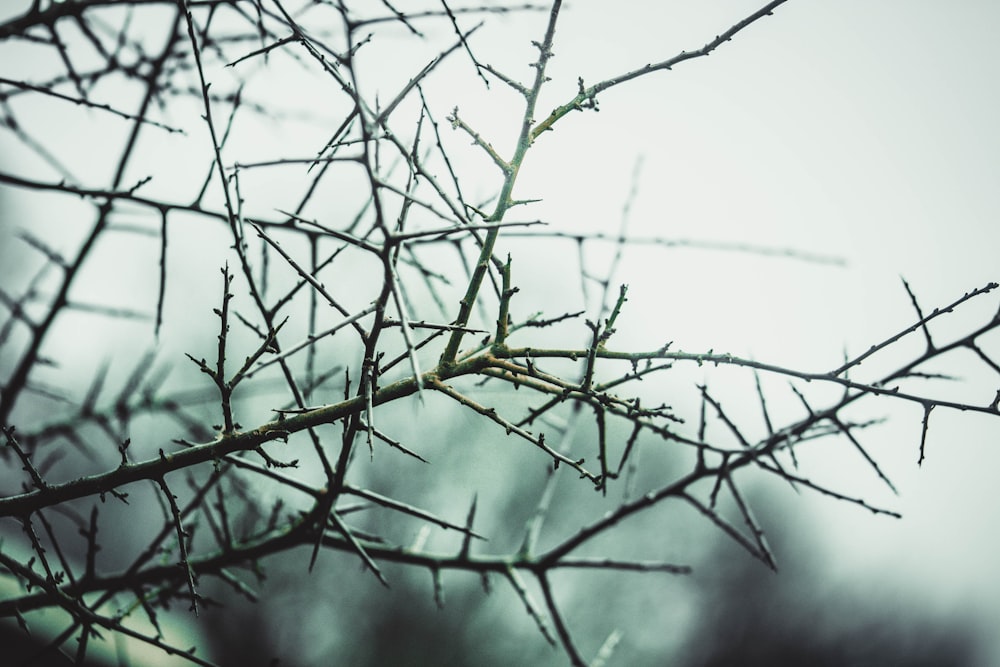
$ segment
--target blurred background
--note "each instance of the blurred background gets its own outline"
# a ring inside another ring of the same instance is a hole
[[[517,198],[541,198],[518,215],[547,222],[551,231],[632,236],[676,241],[630,245],[610,281],[629,284],[629,299],[613,342],[619,348],[727,352],[801,370],[824,372],[912,324],[916,315],[900,279],[906,279],[926,313],[998,278],[1000,139],[1000,45],[991,32],[1000,20],[997,3],[884,0],[817,3],[791,0],[710,55],[611,89],[598,97],[600,111],[573,112],[537,141],[520,173]],[[612,637],[611,665],[1000,665],[1000,579],[995,566],[1000,518],[992,477],[1000,458],[1000,424],[981,415],[933,412],[922,466],[917,465],[922,413],[917,407],[872,400],[865,414],[888,420],[865,433],[865,442],[899,492],[891,494],[844,440],[819,446],[808,461],[824,485],[902,513],[900,521],[765,480],[750,496],[779,562],[778,574],[755,561],[698,516],[671,510],[628,523],[597,551],[673,560],[695,567],[691,576],[589,574],[557,580],[571,630],[586,657]],[[305,574],[308,554],[295,552],[268,561],[257,604],[246,604],[226,588],[211,591],[220,602],[195,623],[181,609],[171,621],[222,664],[298,664],[409,665],[567,664],[563,653],[547,645],[506,582],[445,573],[443,608],[435,603],[430,574],[386,565],[390,589],[379,586],[349,554],[323,553],[316,571]],[[204,425],[216,420],[205,378],[182,355],[209,356],[216,337],[220,266],[231,256],[222,224],[180,215],[172,217],[164,324],[157,338],[149,317],[107,317],[83,310],[65,315],[44,348],[59,366],[40,369],[34,380],[79,400],[104,364],[110,386],[119,386],[145,362],[165,373],[164,388],[191,390],[186,414]],[[431,481],[377,457],[359,473],[367,485],[460,520],[476,495],[488,553],[514,551],[544,483],[544,470],[470,415],[433,400],[386,411],[381,423],[406,431],[436,467]],[[538,117],[575,95],[579,76],[588,85],[701,46],[763,4],[733,0],[718,3],[631,1],[620,3],[569,3],[563,11]],[[0,132],[0,171],[33,179],[107,187],[128,122],[46,96],[4,97],[4,118],[16,118],[22,133]],[[343,101],[324,74],[276,52],[242,89],[245,99],[275,106],[277,121],[253,115],[234,128],[226,146],[226,163],[312,156],[329,137],[327,110]],[[483,153],[443,120],[452,109],[505,154],[518,132],[519,97],[499,82],[486,89],[468,59],[458,52],[444,61],[422,87],[470,200],[486,200],[496,192],[498,173]],[[25,231],[72,256],[94,215],[89,202],[0,182],[0,284],[6,294],[22,294],[46,260],[17,237]],[[581,286],[579,258],[597,276],[613,264],[614,243],[539,240],[502,236],[498,256],[513,255],[517,312],[554,315],[595,304],[596,284]],[[103,239],[73,291],[79,300],[148,315],[158,287],[158,218],[123,204],[117,233]],[[211,164],[198,104],[174,101],[162,118],[188,133],[147,132],[123,182],[153,177],[142,193],[190,201]],[[448,21],[421,23],[427,40],[414,39],[403,25],[380,26],[358,57],[373,96],[386,100],[455,37]],[[548,11],[530,11],[458,17],[463,29],[485,20],[469,44],[480,60],[526,82]],[[686,369],[649,381],[646,394],[696,416],[699,382],[709,382],[735,418],[762,427],[749,373]],[[243,187],[248,214],[268,216],[298,196],[300,169],[246,171]],[[0,42],[0,77],[41,81],[63,67],[52,46],[8,36]],[[961,381],[932,387],[953,399],[986,405],[997,391],[998,375],[972,353],[952,355],[944,367]],[[122,7],[102,10],[99,20],[156,44],[171,8],[154,4],[129,14]],[[998,300],[986,296],[967,305],[931,329],[941,343],[993,317]],[[129,436],[149,456],[167,440],[162,417],[135,421]],[[58,415],[61,403],[39,392],[37,401],[19,403],[12,421],[20,426]],[[924,344],[914,335],[858,370],[873,378]],[[78,26],[58,24],[79,68],[100,63]],[[93,97],[133,109],[136,90],[108,76]],[[105,533],[105,553],[143,544],[143,531],[125,523]],[[794,415],[801,406],[780,380],[767,386],[773,414]],[[600,498],[556,495],[568,517],[600,514]],[[649,476],[683,472],[685,464],[660,451],[643,458]],[[271,415],[266,388],[240,405],[246,422]],[[216,90],[232,90],[237,75],[221,67],[207,72]],[[0,351],[0,373],[11,372],[19,343],[16,335]],[[18,485],[21,471],[11,461],[1,478],[5,495]],[[416,539],[391,518],[372,513],[371,524]],[[745,251],[747,247],[795,251],[822,261]],[[334,211],[356,185],[346,181],[327,200]],[[134,647],[117,648],[123,664],[147,664]],[[28,1],[4,4],[2,22],[26,12]],[[359,260],[350,280],[362,282],[369,267]],[[229,44],[230,61],[255,48]],[[574,344],[586,344],[590,331],[577,326]],[[997,358],[1000,339],[980,341]],[[583,426],[573,436],[582,449],[589,442]],[[416,116],[410,98],[396,114]],[[45,295],[51,276],[33,286]]]

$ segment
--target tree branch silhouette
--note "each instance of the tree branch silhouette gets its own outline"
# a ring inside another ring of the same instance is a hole
[[[778,564],[746,490],[751,471],[892,518],[900,515],[799,469],[795,449],[819,440],[842,439],[894,491],[893,484],[865,441],[874,420],[858,420],[849,408],[880,399],[922,409],[919,461],[923,461],[932,409],[1000,416],[1000,392],[977,403],[951,398],[926,382],[943,376],[931,366],[955,351],[970,351],[986,372],[1000,372],[1000,362],[982,341],[1000,327],[1000,310],[947,341],[931,329],[947,316],[996,297],[992,281],[928,312],[904,280],[915,321],[830,370],[802,370],[722,352],[619,348],[629,288],[612,280],[628,247],[707,247],[829,263],[837,259],[784,248],[634,235],[553,230],[543,220],[513,219],[519,175],[533,148],[571,111],[595,108],[601,92],[711,54],[787,2],[769,2],[696,49],[585,86],[539,121],[536,117],[558,37],[562,4],[396,10],[389,4],[181,0],[177,3],[82,1],[32,5],[0,27],[0,42],[31,42],[59,55],[60,70],[41,72],[10,60],[0,85],[4,135],[48,167],[2,165],[0,184],[88,208],[90,219],[70,252],[55,232],[1,232],[39,257],[35,274],[0,292],[0,347],[11,360],[0,379],[5,469],[0,485],[0,566],[11,585],[0,600],[0,614],[30,627],[45,609],[62,609],[61,630],[46,640],[82,662],[102,632],[120,635],[199,665],[214,664],[160,625],[175,600],[198,612],[214,605],[205,582],[217,581],[251,598],[246,579],[277,555],[308,550],[308,569],[342,567],[326,553],[343,553],[381,584],[392,585],[392,564],[431,573],[434,599],[443,605],[445,571],[494,576],[507,584],[547,643],[559,646],[573,666],[590,662],[559,594],[559,571],[637,576],[689,574],[690,564],[596,551],[631,519],[668,505],[690,511],[772,569]],[[193,389],[175,387],[153,353],[135,358],[131,374],[114,389],[106,362],[77,398],[68,376],[59,389],[46,385],[61,354],[52,341],[75,327],[69,313],[85,309],[108,329],[140,325],[154,350],[177,322],[212,319],[190,307],[181,276],[197,262],[222,271],[223,293],[215,302],[214,340],[186,339],[187,357],[208,382]],[[495,546],[481,526],[484,503],[477,492],[466,515],[379,489],[377,471],[461,489],[447,462],[471,442],[499,440],[545,474],[518,549]],[[580,263],[580,283],[597,280],[602,292],[581,311],[520,315],[520,298],[547,290],[546,284],[519,284],[517,257],[501,257],[498,242],[509,237],[544,243],[615,244],[615,257],[606,273]],[[329,99],[321,134],[311,134],[310,153],[293,149],[270,160],[240,149],[240,133],[295,118],[277,95],[270,99],[253,85],[281,62],[311,72]],[[68,168],[71,149],[42,150],[14,102],[35,99],[126,123],[124,136],[106,138],[112,173]],[[513,145],[504,147],[454,106],[443,107],[424,93],[456,58],[468,58],[474,84],[498,79],[522,104]],[[134,244],[154,238],[159,262],[147,312],[83,299],[102,244]],[[690,388],[701,414],[651,402],[641,383],[683,367],[742,370],[755,376],[748,402],[761,404],[766,429],[750,427],[705,383]],[[464,20],[496,13],[541,14],[546,19],[526,78],[489,62]],[[400,29],[413,44],[433,49],[382,97],[371,69],[383,38],[399,39]],[[493,195],[479,203],[450,143],[458,136],[498,172]],[[159,140],[193,141],[183,169],[200,178],[161,185]],[[681,470],[638,480],[640,451],[662,445],[675,446]],[[137,541],[107,561],[104,527],[124,514],[135,524]],[[922,348],[870,377],[861,368],[912,335],[924,338]],[[565,488],[585,490],[600,509],[579,519],[553,498]],[[277,209],[258,174],[293,174]],[[102,63],[78,56],[62,29],[75,24]],[[204,236],[205,256],[179,261],[174,254],[187,236]],[[434,545],[404,543],[396,525],[434,533]],[[798,416],[780,421],[767,407],[778,399],[801,403]],[[593,660],[608,661],[624,639],[613,629]],[[761,387],[767,375],[790,383],[781,397]],[[839,398],[822,402],[809,392],[820,385],[838,388]],[[479,425],[450,435],[455,413]],[[108,94],[117,85],[134,86],[140,95]],[[447,119],[454,132],[441,132],[435,117]],[[158,175],[135,179],[137,165]]]

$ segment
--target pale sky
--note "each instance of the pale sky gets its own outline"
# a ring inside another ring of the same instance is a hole
[[[621,280],[633,286],[634,310],[645,297],[650,307],[640,320],[648,340],[678,339],[684,350],[696,344],[817,370],[835,365],[845,349],[855,354],[912,323],[914,313],[899,278],[908,280],[926,312],[1000,277],[1000,189],[996,188],[1000,170],[1000,45],[992,31],[1000,22],[1000,4],[985,2],[799,2],[791,1],[710,56],[605,93],[599,114],[578,114],[545,141],[543,173],[573,170],[562,182],[565,194],[548,209],[557,218],[575,200],[581,213],[566,216],[567,225],[616,223],[636,154],[644,156],[643,174],[631,215],[631,231],[685,238],[733,240],[840,256],[849,264],[840,268],[693,250],[643,254],[651,263],[626,265]],[[876,450],[902,495],[887,502],[904,513],[902,522],[881,519],[821,499],[816,531],[840,571],[856,568],[879,583],[906,578],[903,588],[941,596],[942,604],[977,609],[1000,625],[1000,578],[994,565],[1000,520],[992,472],[1000,461],[1000,429],[994,418],[933,413],[926,462],[916,469],[920,409],[892,413],[898,426]],[[567,89],[578,74],[590,82],[699,46],[757,3],[626,3],[658,17],[635,22],[627,10],[611,15],[587,3],[576,3],[563,25],[554,72],[564,75]],[[1000,378],[970,357],[957,367],[975,389],[970,402],[989,403]],[[862,469],[822,477],[844,490],[875,491]],[[973,321],[986,323],[998,304],[995,297],[969,310]],[[961,313],[942,328],[941,343],[966,322]],[[1000,339],[994,334],[987,349],[1000,354]]]
[[[617,233],[637,159],[643,160],[628,227],[637,236],[743,243],[842,258],[846,267],[702,249],[637,248],[615,277],[632,291],[616,342],[652,349],[671,339],[684,351],[725,351],[803,370],[824,371],[913,323],[914,313],[899,277],[907,279],[926,312],[1000,277],[1000,187],[1000,39],[1000,3],[981,1],[943,3],[926,0],[791,0],[710,55],[608,90],[599,97],[600,111],[573,113],[540,138],[522,170],[516,196],[545,199],[522,212],[520,219],[543,219],[555,230]],[[995,566],[1000,515],[992,478],[1000,460],[1000,423],[974,415],[932,414],[926,463],[916,468],[921,411],[879,404],[870,413],[894,418],[873,449],[901,493],[897,499],[874,484],[869,471],[831,456],[822,481],[852,495],[867,494],[904,515],[903,521],[879,518],[824,498],[802,501],[818,513],[816,537],[828,546],[833,576],[855,574],[921,591],[947,605],[972,607],[1000,626],[1000,574]],[[575,95],[579,76],[587,85],[700,46],[763,3],[747,2],[578,1],[565,7],[539,117]],[[466,190],[488,197],[498,183],[492,164],[443,120],[453,108],[504,152],[516,131],[516,97],[497,82],[486,92],[462,54],[454,54],[425,90],[467,174]],[[537,251],[513,240],[498,251],[512,250],[525,301],[551,304],[579,294],[574,249]],[[480,58],[526,80],[533,51],[528,40],[541,38],[545,14],[492,18],[471,43]],[[59,109],[34,117],[53,150],[76,151],[77,177],[106,182],[98,133],[59,123]],[[298,136],[295,128],[257,129],[233,140],[230,158],[247,161],[314,144],[322,132]],[[184,161],[182,144],[161,137],[155,188],[203,178],[203,160],[194,171]],[[971,387],[964,396],[980,405],[991,401],[1000,378],[970,356],[955,363]],[[301,99],[303,88],[292,75],[261,84],[295,108],[320,108],[328,93],[318,84]],[[941,324],[940,342],[997,311],[993,294]],[[421,53],[405,71],[379,62],[369,65],[386,75],[385,97],[428,60]],[[43,228],[59,218],[13,193],[14,209]],[[0,146],[0,169],[27,159],[7,137]],[[258,191],[265,209],[283,196],[279,182]],[[111,282],[116,271],[94,269],[94,289]],[[1000,336],[994,335],[983,346],[1000,356]],[[4,239],[1,261],[18,262]],[[93,333],[96,344],[128,344]],[[38,163],[39,178],[59,176]],[[136,265],[156,260],[154,247]],[[566,261],[568,276],[552,271]],[[880,368],[874,360],[860,375]],[[95,123],[118,123],[95,115]]]

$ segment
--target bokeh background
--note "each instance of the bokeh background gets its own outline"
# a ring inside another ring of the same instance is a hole
[[[543,198],[522,213],[559,231],[617,234],[625,218],[631,235],[676,240],[679,246],[630,245],[612,280],[631,286],[615,345],[649,350],[671,339],[678,350],[722,351],[810,371],[825,371],[911,324],[915,314],[899,278],[906,279],[927,311],[998,278],[1000,141],[1000,43],[992,35],[1000,17],[997,3],[883,0],[819,3],[791,0],[711,55],[612,89],[599,96],[600,111],[573,113],[540,139],[521,171],[518,197]],[[592,654],[614,627],[623,633],[610,665],[814,664],[983,665],[1000,663],[1000,578],[995,567],[1000,517],[993,476],[1000,459],[1000,425],[979,415],[933,413],[924,465],[917,467],[920,409],[875,402],[870,414],[889,418],[866,438],[900,493],[893,496],[843,447],[829,445],[815,456],[826,484],[903,513],[901,521],[769,483],[753,494],[780,564],[776,575],[688,517],[667,516],[622,531],[624,544],[643,544],[694,565],[696,573],[683,579],[597,576],[564,588],[580,645]],[[444,610],[436,608],[428,575],[388,567],[392,590],[381,589],[346,555],[325,555],[325,567],[305,575],[305,555],[270,562],[261,603],[211,610],[198,625],[178,613],[177,622],[228,664],[268,664],[264,656],[284,656],[284,664],[565,664],[565,656],[548,648],[503,582],[486,596],[477,578],[448,577]],[[71,314],[47,344],[61,365],[50,381],[83,393],[97,367],[110,358],[109,382],[126,377],[153,344],[177,387],[204,387],[196,368],[183,365],[182,353],[210,349],[216,325],[209,316],[228,239],[222,226],[178,218],[173,231],[165,326],[156,340],[150,322]],[[578,76],[589,84],[700,46],[759,6],[752,2],[571,2],[564,8],[541,110],[546,111],[576,94]],[[420,479],[372,468],[371,480],[461,517],[474,491],[493,516],[491,547],[514,544],[536,500],[540,477],[522,473],[517,456],[500,453],[467,414],[455,413],[446,437],[421,412],[413,433],[472,445],[441,462],[453,483],[427,490]],[[0,136],[0,170],[52,181],[65,176],[97,186],[108,182],[124,121],[51,99],[10,100],[26,132],[70,169],[66,175],[8,132]],[[226,149],[229,160],[245,162],[314,152],[329,134],[322,111],[337,95],[328,80],[279,56],[253,78],[245,93],[289,111],[283,122],[242,126]],[[23,228],[70,254],[93,215],[87,203],[0,184],[0,285],[16,295],[40,263],[15,236]],[[518,129],[519,99],[499,83],[486,90],[466,58],[456,53],[427,82],[424,93],[440,121],[454,108],[497,147],[510,147]],[[514,255],[519,312],[563,312],[583,300],[575,244],[553,238],[544,245],[510,236],[498,250]],[[99,250],[75,291],[93,301],[146,311],[157,282],[157,238],[122,233]],[[209,163],[194,104],[168,110],[170,121],[195,129],[186,136],[145,133],[144,161],[130,166],[133,181],[152,174],[156,194],[187,193],[203,178]],[[528,11],[490,17],[469,43],[480,59],[525,80],[548,15]],[[381,30],[363,67],[387,98],[451,38],[450,24],[429,23],[423,47],[402,28]],[[492,164],[462,134],[444,131],[466,190],[487,199],[499,183]],[[8,38],[0,42],[0,74],[8,79],[41,77],[60,63],[51,49]],[[999,378],[970,354],[947,360],[962,382],[941,391],[980,404],[992,400]],[[295,172],[277,171],[247,178],[248,207],[269,212],[286,202]],[[750,377],[735,373],[711,378],[739,419],[759,419]],[[942,340],[992,316],[997,302],[984,297],[935,328]],[[680,406],[697,404],[697,371],[646,388]],[[721,245],[782,249],[841,260],[835,263],[725,249]],[[610,263],[615,245],[593,242],[585,247],[587,265],[599,271]],[[136,30],[154,33],[167,8],[150,7],[132,17]],[[132,90],[109,80],[99,95],[127,106]],[[156,422],[135,425],[132,439],[159,446]],[[18,420],[30,420],[53,408],[43,403],[20,406]],[[25,11],[28,2],[4,3],[0,22]],[[775,410],[793,410],[794,397],[775,389]],[[411,424],[415,415],[404,410],[385,419]],[[0,351],[3,372],[14,363],[8,346]],[[920,350],[918,339],[900,342],[900,351]],[[213,85],[226,86],[226,71],[213,71]],[[136,210],[134,225],[151,224]]]

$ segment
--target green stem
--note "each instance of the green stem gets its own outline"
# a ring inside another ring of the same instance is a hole
[[[491,223],[501,222],[507,211],[513,206],[512,193],[520,167],[533,139],[531,130],[537,101],[542,86],[546,81],[545,70],[551,55],[556,23],[561,5],[561,0],[554,0],[544,40],[539,46],[540,55],[535,65],[536,73],[533,85],[526,95],[526,103],[521,129],[513,157],[505,169],[504,182],[494,211],[485,222]],[[461,300],[458,316],[453,323],[456,327],[453,331],[438,364],[443,368],[454,364],[474,305],[478,296],[501,229],[497,227],[490,230],[485,239],[465,294]]]

